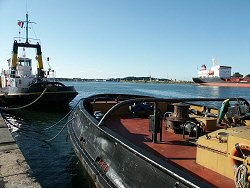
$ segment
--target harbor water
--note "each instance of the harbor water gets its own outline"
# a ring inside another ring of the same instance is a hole
[[[205,87],[189,84],[169,84],[147,83],[101,82],[64,82],[65,85],[73,85],[80,94],[69,104],[69,108],[63,109],[58,108],[57,110],[45,109],[41,111],[37,110],[23,110],[7,112],[4,115],[10,124],[14,125],[14,132],[12,133],[32,170],[32,174],[43,187],[51,187],[69,188],[94,187],[93,183],[89,178],[86,172],[80,164],[73,150],[70,142],[67,138],[67,129],[65,128],[59,135],[55,137],[67,122],[67,119],[46,130],[45,129],[62,119],[77,103],[80,99],[91,95],[105,93],[116,93],[137,94],[146,95],[164,98],[184,98],[205,97],[220,98],[239,97],[244,98],[250,101],[250,88]],[[54,137],[56,138],[51,141],[45,141]]]

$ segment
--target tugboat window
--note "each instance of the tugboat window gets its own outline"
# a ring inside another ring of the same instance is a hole
[[[31,66],[31,61],[20,61],[19,64],[19,66]]]
[[[31,65],[30,61],[26,61],[26,63],[25,61],[23,65],[26,66],[31,66]]]

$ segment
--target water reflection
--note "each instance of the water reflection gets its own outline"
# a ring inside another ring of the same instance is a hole
[[[212,86],[214,87],[201,86],[193,85],[193,88],[188,90],[189,91],[188,95],[193,97],[197,97],[201,98],[205,97],[218,98],[245,98],[248,100],[250,100],[250,94],[249,96],[250,88],[240,88],[224,87],[220,87]],[[180,90],[179,91],[180,93]]]

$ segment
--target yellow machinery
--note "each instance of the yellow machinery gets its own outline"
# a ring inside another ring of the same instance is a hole
[[[237,127],[225,129],[221,129],[203,136],[198,139],[197,144],[197,155],[196,162],[199,164],[219,173],[231,179],[235,180],[235,182],[242,181],[241,184],[248,184],[249,180],[248,179],[249,174],[248,174],[250,166],[249,167],[250,161],[250,126],[240,126],[242,127]]]

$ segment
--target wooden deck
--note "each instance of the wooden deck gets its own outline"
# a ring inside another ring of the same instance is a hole
[[[234,181],[219,174],[196,163],[196,146],[191,144],[184,139],[183,138],[182,134],[178,134],[167,132],[163,125],[162,138],[162,142],[159,142],[159,135],[158,138],[158,143],[152,143],[152,135],[149,129],[149,118],[120,118],[118,119],[112,118],[106,121],[107,127],[116,132],[126,139],[134,144],[155,155],[174,164],[179,168],[187,171],[187,172],[196,176],[204,181],[211,183],[215,187],[235,187]]]

